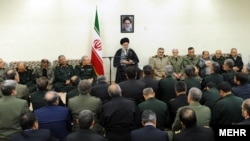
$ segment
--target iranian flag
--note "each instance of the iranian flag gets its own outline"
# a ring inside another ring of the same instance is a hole
[[[104,73],[103,65],[102,54],[102,45],[100,37],[100,30],[99,28],[98,13],[96,8],[95,19],[94,29],[93,38],[92,48],[91,57],[91,62],[96,72],[97,76],[105,74]]]

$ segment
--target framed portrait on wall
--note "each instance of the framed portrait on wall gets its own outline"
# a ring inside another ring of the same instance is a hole
[[[133,33],[134,31],[134,15],[121,15],[121,22],[120,20],[121,26],[121,33]]]

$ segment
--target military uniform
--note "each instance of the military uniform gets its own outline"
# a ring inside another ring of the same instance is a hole
[[[173,56],[169,57],[170,64],[173,66],[173,72],[177,74],[183,74],[183,58],[180,56],[176,57]],[[181,78],[179,79],[183,79],[185,78]]]
[[[193,66],[197,66],[195,67],[200,68],[198,66],[199,60],[200,60],[198,56],[194,55],[194,57],[189,57],[191,56],[187,55],[183,57],[183,64],[184,68],[189,65]]]
[[[53,86],[54,78],[54,68],[52,66],[48,66],[48,67],[44,69],[41,67],[36,67],[34,73],[37,80],[39,77],[44,77],[48,78],[49,84],[48,89],[51,90]]]
[[[65,84],[67,80],[71,80],[70,79],[75,73],[74,74],[74,69],[72,65],[70,65],[66,64],[66,66],[58,65],[56,67],[54,72],[55,77],[54,84],[54,90],[58,92],[67,92],[72,89],[72,87],[68,85]]]
[[[35,76],[33,70],[33,69],[26,68],[26,71],[22,72],[18,72],[18,69],[17,71],[19,75],[19,84],[22,84],[27,86],[29,90],[30,93],[34,92],[35,90],[36,92],[36,81]]]
[[[5,74],[8,70],[9,67],[8,66],[5,62],[3,68],[0,68],[0,81],[1,83],[4,79],[5,81]]]
[[[96,80],[96,76],[97,77],[96,73],[92,65],[83,65],[85,66],[81,65],[76,65],[75,68],[75,73],[79,78],[83,80],[84,79],[88,79],[93,78],[93,82],[97,81]]]
[[[213,61],[218,63],[220,66],[220,72],[221,74],[225,72],[223,69],[223,65],[225,60],[225,57],[221,56],[222,57],[218,58],[214,55],[212,58]]]
[[[154,71],[154,75],[155,79],[159,80],[166,76],[165,66],[167,65],[171,65],[170,64],[168,56],[165,55],[162,57],[161,58],[156,55],[154,56],[152,56],[149,61],[149,63],[152,67],[152,68]]]

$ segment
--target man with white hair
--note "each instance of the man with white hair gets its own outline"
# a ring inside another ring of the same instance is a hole
[[[187,99],[189,104],[188,106],[183,106],[186,107],[188,107],[194,110],[196,114],[197,118],[197,126],[209,126],[211,117],[211,110],[206,106],[200,104],[199,102],[202,96],[202,91],[199,89],[195,87],[194,87],[189,90],[189,91]],[[173,123],[172,127],[172,131],[177,131],[182,129],[183,128],[181,122],[179,118],[180,111],[183,107],[182,107],[178,109],[177,112],[174,123]]]
[[[183,76],[183,59],[180,55],[179,57],[179,50],[177,49],[172,49],[172,56],[170,57],[169,58],[170,63],[173,67],[173,75],[177,80],[181,80]]]

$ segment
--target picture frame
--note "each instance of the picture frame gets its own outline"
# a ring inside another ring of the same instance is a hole
[[[121,27],[121,33],[134,33],[134,15],[121,15],[120,19]]]

